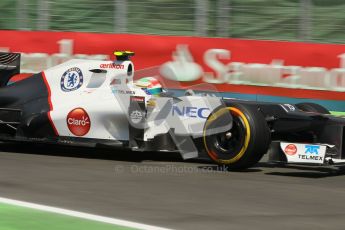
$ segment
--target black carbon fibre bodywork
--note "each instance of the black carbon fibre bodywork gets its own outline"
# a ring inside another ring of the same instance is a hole
[[[12,76],[20,73],[20,59],[21,55],[18,53],[4,53],[0,52],[0,76],[1,74],[0,83],[0,87],[7,85],[7,84],[9,80]]]
[[[327,114],[323,114],[311,112],[305,112],[298,109],[295,105],[287,104],[267,103],[263,102],[245,101],[229,100],[227,99],[224,101],[227,106],[230,106],[234,103],[240,103],[249,105],[254,107],[262,113],[271,131],[271,139],[278,142],[282,141],[286,142],[305,143],[321,143],[330,145],[334,145],[336,150],[332,156],[342,159],[345,159],[345,148],[344,144],[345,138],[344,134],[345,120],[344,118],[337,117]]]
[[[17,137],[42,138],[55,137],[55,132],[48,118],[48,113],[50,109],[48,94],[48,90],[44,80],[44,77],[42,73],[38,73],[26,79],[4,87],[0,88],[0,119],[3,123],[0,126],[3,135],[9,135]],[[8,125],[12,122],[19,122],[19,125]],[[16,109],[16,112],[6,109]]]

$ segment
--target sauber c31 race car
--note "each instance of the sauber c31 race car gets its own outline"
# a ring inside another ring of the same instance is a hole
[[[339,164],[345,162],[344,131],[345,119],[330,115],[328,110],[319,105],[311,103],[291,104],[248,101],[218,97],[191,90],[186,91],[185,95],[177,97],[165,90],[156,78],[148,76],[134,81],[134,65],[129,58],[135,54],[127,51],[115,53],[116,61],[84,60],[74,59],[48,69],[17,82],[9,84],[10,78],[20,72],[20,53],[0,53],[0,140],[5,141],[36,142],[99,147],[119,147],[128,148],[134,151],[178,151],[184,159],[200,157],[204,153],[217,164],[226,165],[231,169],[243,169],[253,166],[269,151],[271,155],[270,159],[281,162],[309,164]]]

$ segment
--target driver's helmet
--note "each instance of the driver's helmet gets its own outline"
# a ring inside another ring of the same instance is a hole
[[[158,80],[156,78],[152,77],[144,77],[134,82],[134,84],[138,87],[142,88],[148,95],[158,95],[163,91],[162,86]]]

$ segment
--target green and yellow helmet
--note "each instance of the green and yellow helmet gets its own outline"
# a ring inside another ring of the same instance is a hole
[[[163,90],[162,86],[158,80],[156,78],[152,77],[145,77],[140,79],[136,81],[135,80],[135,85],[143,89],[147,94],[152,95],[159,95]]]

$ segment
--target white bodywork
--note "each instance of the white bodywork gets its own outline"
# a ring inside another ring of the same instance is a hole
[[[69,127],[69,123],[80,128],[87,123],[88,129],[86,133],[82,135],[77,135],[78,137],[103,139],[124,141],[129,139],[129,133],[128,110],[131,96],[138,96],[145,97],[145,103],[149,103],[150,113],[144,135],[144,140],[148,140],[159,134],[168,132],[170,128],[174,128],[175,133],[182,135],[190,135],[194,137],[201,136],[204,125],[207,117],[214,109],[222,104],[220,99],[215,97],[188,96],[184,97],[180,97],[178,103],[174,102],[172,97],[155,97],[151,95],[147,95],[145,91],[133,84],[134,64],[130,61],[114,61],[72,60],[44,71],[51,93],[50,97],[52,108],[50,115],[51,119],[56,131],[59,136],[68,136],[72,137],[76,136]],[[88,116],[83,117],[84,123],[75,119],[68,118],[69,113],[77,108],[81,108],[86,112]],[[160,122],[157,116],[161,110],[167,103],[173,104],[174,108],[167,109],[165,118]],[[76,81],[68,87],[67,79],[70,73],[76,75]],[[131,64],[133,71],[129,72],[127,71]],[[77,73],[74,69],[78,69]]]
[[[323,164],[325,161],[325,157],[327,145],[319,144],[312,144],[290,143],[282,142],[281,141],[280,146],[286,157],[288,163],[298,163],[319,164]]]

